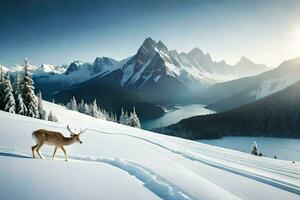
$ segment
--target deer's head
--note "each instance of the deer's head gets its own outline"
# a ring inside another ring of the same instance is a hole
[[[86,131],[86,129],[83,130],[82,128],[79,133],[74,133],[70,128],[68,124],[67,128],[70,133],[70,137],[76,142],[82,144],[82,142],[79,137],[80,135]]]

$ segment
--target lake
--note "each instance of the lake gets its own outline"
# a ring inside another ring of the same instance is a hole
[[[258,145],[258,150],[268,157],[272,157],[273,158],[275,154],[278,160],[279,159],[292,161],[296,161],[300,162],[300,139],[273,138],[269,137],[224,137],[220,139],[206,140],[200,140],[199,142],[216,146],[230,149],[239,151],[250,152],[253,142],[256,141]]]
[[[172,109],[168,110],[166,114],[162,116],[157,118],[146,119],[140,122],[143,129],[145,129],[149,130],[153,128],[157,128],[163,126],[167,126],[178,122],[183,119],[188,118],[193,116],[202,115],[212,113],[214,112],[210,110],[205,108],[205,105],[199,104],[192,104],[188,105],[184,105],[176,106]]]

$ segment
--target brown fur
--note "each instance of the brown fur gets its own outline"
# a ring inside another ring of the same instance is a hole
[[[32,153],[34,158],[35,156],[34,151],[36,151],[38,155],[42,160],[43,158],[39,151],[41,147],[45,144],[51,145],[55,146],[54,152],[52,158],[53,160],[54,158],[58,147],[59,148],[63,150],[66,162],[68,160],[66,152],[64,146],[70,145],[76,142],[81,143],[83,142],[79,139],[80,134],[84,132],[85,131],[82,131],[78,134],[73,133],[70,129],[68,125],[67,128],[71,133],[70,137],[65,137],[62,133],[58,132],[41,129],[37,130],[32,133],[33,138],[36,140],[37,144],[33,146],[32,147]]]

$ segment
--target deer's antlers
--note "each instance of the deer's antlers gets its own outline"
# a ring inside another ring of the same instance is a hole
[[[79,135],[83,133],[87,130],[87,128],[85,129],[80,129],[80,132],[76,135]],[[75,134],[73,131],[72,132],[69,126],[70,125],[67,125],[67,129],[70,133]]]
[[[86,127],[85,129],[81,129],[79,135],[83,133],[88,129]]]
[[[73,132],[72,132],[68,124],[67,126],[67,130],[72,134],[76,134]]]

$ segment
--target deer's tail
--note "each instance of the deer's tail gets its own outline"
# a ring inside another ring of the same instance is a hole
[[[32,133],[32,137],[33,139],[37,139],[36,135],[37,131],[33,131]]]

